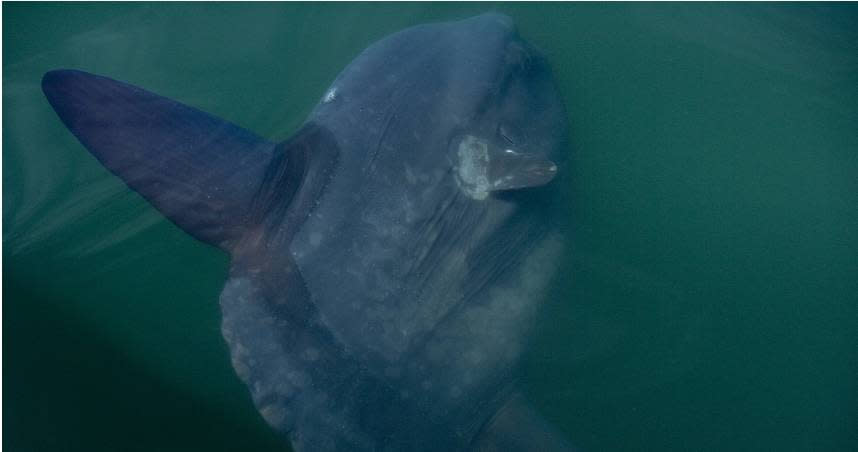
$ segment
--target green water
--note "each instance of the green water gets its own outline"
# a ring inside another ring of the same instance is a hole
[[[584,450],[856,450],[858,443],[858,11],[857,5],[695,4],[3,4],[3,445],[7,451],[55,451],[284,450],[279,438],[265,426],[233,372],[220,334],[217,298],[227,267],[227,256],[189,238],[103,169],[60,123],[39,90],[42,73],[60,67],[78,68],[134,83],[225,118],[273,139],[284,139],[294,131],[336,75],[361,49],[380,37],[413,24],[463,17],[494,8],[514,17],[523,35],[548,55],[570,114],[571,160],[562,189],[569,200],[560,213],[572,244],[538,326],[522,383],[537,407]]]

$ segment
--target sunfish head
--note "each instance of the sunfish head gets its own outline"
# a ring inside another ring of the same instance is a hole
[[[417,26],[392,35],[374,44],[361,53],[335,80],[311,115],[310,120],[324,125],[359,151],[345,154],[357,164],[347,168],[364,170],[405,163],[424,163],[408,161],[415,154],[430,160],[445,157],[454,163],[457,178],[468,196],[482,200],[492,191],[542,185],[551,180],[556,170],[551,160],[562,160],[561,146],[566,134],[566,117],[548,66],[541,54],[519,36],[510,18],[500,14],[488,13],[461,21]]]

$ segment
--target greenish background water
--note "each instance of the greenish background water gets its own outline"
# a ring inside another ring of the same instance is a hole
[[[61,124],[39,91],[40,75],[53,68],[79,68],[133,83],[236,122],[269,138],[284,139],[294,131],[337,73],[363,48],[382,36],[417,23],[459,18],[494,8],[512,16],[527,39],[546,52],[570,113],[571,147],[562,222],[573,241],[526,361],[525,388],[539,409],[584,450],[855,450],[858,446],[858,22],[857,5],[693,4],[61,4],[3,4],[3,444],[8,451],[111,450],[283,450],[283,444],[263,423],[232,370],[219,331],[217,299],[227,267],[227,256],[186,236],[101,167]]]

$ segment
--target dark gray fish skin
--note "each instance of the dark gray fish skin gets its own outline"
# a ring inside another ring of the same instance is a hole
[[[515,369],[531,320],[562,246],[559,236],[552,234],[542,213],[528,207],[528,197],[481,193],[464,185],[460,171],[467,163],[458,150],[465,136],[487,144],[489,160],[513,153],[537,162],[559,161],[565,136],[566,118],[545,60],[517,36],[510,19],[494,13],[456,22],[417,26],[381,40],[364,51],[337,78],[307,121],[331,131],[339,147],[339,162],[321,198],[288,247],[311,298],[306,323],[295,325],[292,317],[257,311],[247,320],[247,309],[260,310],[257,304],[237,301],[264,298],[254,278],[235,268],[223,296],[224,326],[239,372],[251,388],[256,403],[270,424],[290,433],[297,448],[308,450],[457,450],[469,448],[475,434],[509,396]],[[270,304],[295,303],[283,296],[291,290],[274,288]],[[500,175],[532,181],[515,168]],[[240,331],[245,324],[266,325],[273,327]]]
[[[211,115],[118,81],[73,70],[52,71],[43,78],[43,91],[63,122],[101,162],[189,234],[231,253],[230,275],[221,295],[222,327],[237,375],[246,383],[264,420],[289,437],[295,450],[565,450],[565,441],[530,409],[514,389],[518,363],[537,309],[562,251],[563,239],[552,227],[545,201],[551,187],[537,188],[551,181],[562,161],[568,123],[545,59],[518,36],[508,16],[486,14],[461,21],[417,26],[382,39],[362,52],[334,81],[297,135],[277,145]]]

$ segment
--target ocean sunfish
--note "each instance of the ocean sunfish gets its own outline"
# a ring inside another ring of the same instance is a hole
[[[521,356],[537,310],[562,251],[563,240],[549,220],[549,183],[562,165],[567,126],[565,111],[544,57],[519,37],[510,18],[492,12],[460,21],[415,26],[381,39],[360,53],[334,81],[296,134],[284,142],[274,143],[219,118],[120,81],[75,70],[55,70],[43,75],[42,90],[64,124],[103,165],[187,233],[230,254],[230,274],[220,297],[223,331],[237,375],[245,382],[262,417],[301,451],[358,450],[566,450],[566,442],[528,405],[515,386]]]

